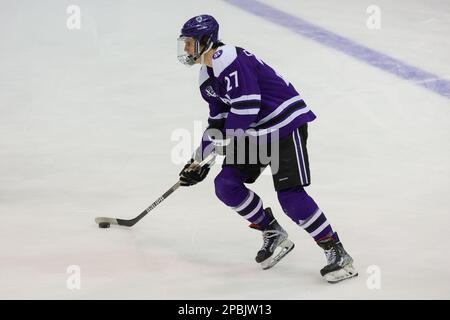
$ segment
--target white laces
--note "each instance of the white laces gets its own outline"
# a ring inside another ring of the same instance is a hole
[[[329,265],[330,264],[331,264],[335,262],[336,258],[336,250],[333,248],[329,249],[331,250],[325,250],[325,254]]]
[[[282,234],[282,232],[278,230],[265,230],[267,231],[263,231],[263,239],[264,243],[263,244],[263,248],[269,246],[269,242],[271,238],[276,237]]]

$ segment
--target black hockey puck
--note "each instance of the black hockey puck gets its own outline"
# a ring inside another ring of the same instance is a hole
[[[108,222],[102,222],[100,223],[99,224],[99,228],[108,228],[110,227],[110,223]]]

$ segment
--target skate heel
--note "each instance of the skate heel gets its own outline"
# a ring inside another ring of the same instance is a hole
[[[346,279],[352,278],[358,276],[358,271],[354,268],[352,263],[350,263],[338,270],[330,272],[324,275],[324,279],[329,283],[334,284]]]
[[[277,247],[272,255],[265,260],[260,263],[261,266],[263,270],[266,270],[271,268],[275,265],[289,253],[295,246],[295,244],[291,241],[288,239],[286,239],[280,243]]]
[[[325,238],[319,241],[318,240],[318,245],[323,248],[327,259],[327,265],[319,271],[324,279],[328,282],[333,284],[341,281],[347,279],[352,278],[358,276],[358,272],[353,265],[353,260],[351,256],[346,252],[336,233],[331,236]]]

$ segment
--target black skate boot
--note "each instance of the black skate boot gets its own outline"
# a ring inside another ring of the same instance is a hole
[[[268,226],[264,229],[259,228],[258,225],[253,224],[249,227],[259,230],[263,232],[263,247],[259,250],[255,259],[258,264],[259,262],[264,270],[268,269],[272,267],[277,263],[288,253],[294,248],[294,243],[289,240],[287,232],[282,228],[273,216],[270,208],[264,209],[265,213],[268,217],[270,222]]]
[[[345,250],[336,233],[333,236],[327,237],[318,241],[318,245],[323,249],[324,249],[328,264],[320,270],[321,275],[330,283],[336,283],[343,280],[357,276],[358,274],[356,270],[353,266],[353,260],[349,254]]]

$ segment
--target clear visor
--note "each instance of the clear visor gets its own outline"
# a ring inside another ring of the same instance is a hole
[[[177,40],[177,48],[178,46],[177,54],[178,60],[184,64],[190,66],[194,65],[199,53],[198,43],[194,38],[190,37],[180,36]]]

